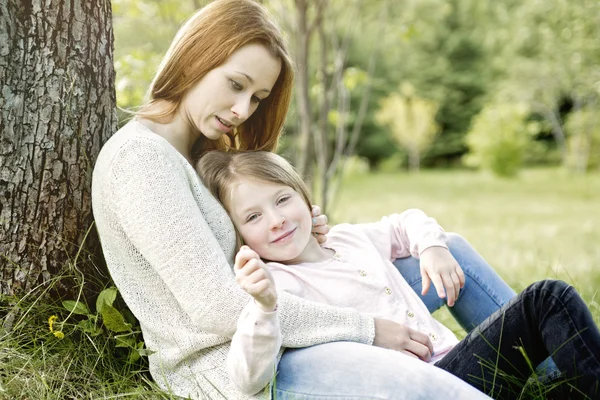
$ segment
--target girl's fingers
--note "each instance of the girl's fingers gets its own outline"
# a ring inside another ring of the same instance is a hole
[[[236,255],[234,265],[234,270],[238,270],[243,268],[250,260],[255,259],[260,259],[256,252],[255,252],[247,246],[243,246]]]
[[[456,269],[456,273],[458,277],[460,283],[460,287],[463,288],[464,288],[465,282],[465,276],[463,271],[461,267],[459,265]]]
[[[423,273],[421,274],[422,278],[422,289],[421,294],[424,295],[429,291],[431,283],[431,281],[427,273]]]
[[[435,287],[439,297],[441,298],[445,298],[446,294],[444,290],[444,284],[439,274],[437,274],[430,277],[430,278],[432,282]]]
[[[454,285],[456,292],[455,299],[458,299],[459,294],[461,289],[463,286],[457,273],[455,272],[451,274],[451,278],[454,284]]]
[[[448,305],[452,307],[456,298],[456,289],[454,285],[454,283],[451,277],[447,275],[444,275],[442,279],[443,281],[447,296]]]

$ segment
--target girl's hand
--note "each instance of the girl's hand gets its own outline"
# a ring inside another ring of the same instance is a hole
[[[268,269],[257,253],[247,246],[242,246],[237,254],[235,258],[234,270],[236,277],[236,281],[242,289],[252,296],[259,307],[265,312],[271,312],[276,309],[277,301],[277,294],[273,277]]]
[[[375,336],[373,344],[375,346],[395,350],[416,358],[418,358],[426,362],[430,362],[433,352],[433,346],[428,336],[425,334],[405,326],[389,320],[375,318]]]
[[[313,206],[312,210],[313,220],[312,218],[313,226],[312,233],[316,238],[320,245],[326,242],[327,238],[325,235],[329,232],[330,228],[327,224],[328,220],[327,216],[321,213],[321,209],[317,206]]]
[[[420,260],[420,268],[422,279],[422,295],[427,294],[432,281],[440,298],[447,297],[448,306],[452,307],[457,299],[461,288],[463,288],[465,283],[465,278],[462,269],[448,249],[437,246],[428,248],[421,253]]]

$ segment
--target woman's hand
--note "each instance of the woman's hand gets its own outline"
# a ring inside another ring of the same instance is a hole
[[[276,309],[277,301],[277,294],[273,277],[268,269],[257,253],[247,246],[242,246],[237,254],[235,258],[234,271],[236,276],[236,280],[242,289],[252,296],[259,307],[265,312],[271,312]]]
[[[433,352],[433,346],[428,336],[423,333],[389,320],[375,318],[375,336],[373,344],[375,346],[399,351],[410,356],[418,358],[426,362],[430,362]]]
[[[327,239],[326,235],[331,228],[327,225],[328,221],[327,215],[321,214],[321,209],[317,206],[313,206],[312,211],[313,218],[312,219],[313,226],[312,233],[316,238],[320,245],[321,244],[325,243]]]
[[[462,269],[449,250],[443,247],[436,246],[425,249],[420,256],[420,270],[422,278],[422,295],[427,294],[432,281],[440,298],[447,297],[448,306],[452,307],[457,299],[461,288],[463,288],[465,283],[465,278]]]

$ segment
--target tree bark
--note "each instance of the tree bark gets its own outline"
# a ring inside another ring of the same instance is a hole
[[[295,0],[296,16],[296,21],[295,38],[296,42],[295,51],[295,61],[297,66],[296,83],[296,99],[298,112],[299,130],[296,158],[294,163],[300,175],[306,178],[311,158],[310,151],[312,116],[309,88],[309,44],[313,29],[309,24],[308,19],[308,13],[309,3],[305,0]]]
[[[95,228],[89,229],[93,221],[91,207],[91,172],[100,148],[116,129],[117,123],[114,82],[112,14],[110,0],[5,0],[0,3],[0,237],[0,290],[2,294],[19,296],[66,273],[77,277],[76,284],[85,277],[88,283],[92,275],[98,276],[98,270],[91,261],[91,253],[98,249],[98,241],[88,236],[85,248],[81,246],[88,230],[94,238]],[[73,295],[73,288],[59,281],[54,288],[61,293]]]

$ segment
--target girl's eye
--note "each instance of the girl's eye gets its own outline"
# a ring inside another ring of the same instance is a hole
[[[251,222],[255,220],[257,217],[258,219],[258,214],[253,214],[247,217],[246,222]]]
[[[290,196],[285,196],[281,198],[277,201],[277,204],[280,204],[285,202],[289,200],[290,198]]]
[[[260,103],[260,102],[262,99],[256,96],[252,96],[252,102],[257,104]]]
[[[243,85],[240,83],[234,80],[230,80],[230,84],[232,89],[236,91],[240,91],[243,90]]]

